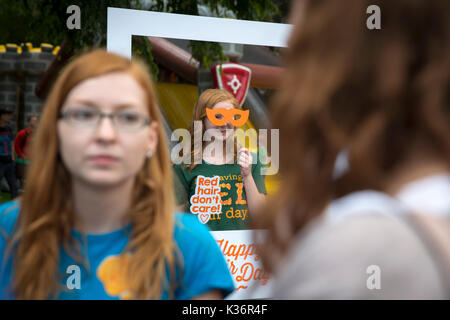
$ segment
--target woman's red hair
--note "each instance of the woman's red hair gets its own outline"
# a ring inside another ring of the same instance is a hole
[[[16,232],[12,240],[10,248],[14,247],[13,294],[20,299],[39,299],[56,298],[61,289],[61,278],[58,272],[61,245],[78,260],[82,261],[81,256],[71,238],[71,231],[74,225],[74,218],[71,185],[71,177],[61,160],[57,130],[58,115],[69,92],[78,84],[87,79],[114,72],[122,72],[131,75],[146,92],[150,118],[158,123],[158,147],[153,157],[146,161],[136,178],[132,196],[132,203],[127,216],[132,224],[132,230],[127,248],[124,253],[132,253],[128,270],[127,282],[133,298],[160,298],[167,279],[167,266],[171,272],[170,277],[173,281],[176,261],[176,247],[173,237],[174,219],[173,214],[174,210],[172,184],[172,174],[169,155],[157,106],[156,97],[152,82],[143,64],[102,50],[95,50],[76,59],[66,67],[57,80],[45,104],[38,129],[34,138],[30,165],[27,175],[25,190],[21,200],[21,209]]]

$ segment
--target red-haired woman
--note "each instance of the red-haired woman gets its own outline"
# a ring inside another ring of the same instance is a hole
[[[19,201],[5,204],[1,207],[0,224],[3,233],[0,239],[0,297],[24,299],[110,299],[221,298],[233,290],[232,280],[221,252],[206,228],[190,215],[174,214],[171,167],[156,103],[152,82],[140,63],[99,49],[74,60],[59,77],[47,100],[33,145],[32,160],[28,173],[24,194]]]
[[[197,179],[201,176],[210,178],[218,176],[220,181],[220,197],[221,211],[210,215],[207,225],[212,230],[231,230],[250,229],[250,217],[265,200],[266,192],[264,178],[261,172],[261,162],[257,155],[250,153],[248,149],[244,148],[236,141],[235,128],[243,125],[246,118],[243,110],[233,95],[225,90],[217,89],[208,89],[201,94],[195,104],[191,129],[191,152],[187,157],[189,164],[174,164],[174,170],[179,182],[177,193],[177,204],[186,205],[188,201],[193,210],[195,206],[191,200],[195,193],[197,186]],[[195,139],[197,135],[201,138],[200,143],[196,143]],[[202,132],[195,132],[197,123]]]

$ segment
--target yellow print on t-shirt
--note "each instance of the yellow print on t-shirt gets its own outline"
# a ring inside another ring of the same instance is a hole
[[[127,253],[122,255],[110,256],[103,260],[99,266],[97,270],[97,276],[100,281],[103,285],[107,294],[111,296],[119,296],[120,299],[133,299],[131,292],[128,287],[126,279],[128,268],[130,261],[131,255]]]
[[[244,190],[244,185],[242,181],[242,175],[235,175],[229,174],[225,176],[219,176],[220,180],[220,185],[221,190],[220,194],[221,200],[221,204],[224,206],[231,206],[225,210],[222,209],[224,214],[223,218],[231,219],[235,219],[246,220],[247,216],[247,209],[242,207],[239,209],[233,206],[238,205],[246,205],[247,203],[243,196]],[[215,214],[211,214],[211,220],[219,220],[222,218],[221,215]],[[230,194],[234,192],[236,193],[236,195]]]
[[[225,176],[219,176],[221,181],[225,181],[234,180],[242,181],[242,175],[235,175],[229,174]]]
[[[230,175],[223,176],[219,176],[222,183],[220,185],[221,189],[231,190],[233,183],[236,188],[236,193],[237,197],[234,204],[239,205],[245,205],[247,204],[246,200],[242,198],[244,186],[242,182],[238,183],[234,183],[234,181],[242,181],[242,175],[236,175],[228,174]],[[228,191],[221,191],[220,195],[222,199],[222,205],[233,205],[231,195],[230,196]],[[223,182],[225,181],[229,181],[230,182]]]

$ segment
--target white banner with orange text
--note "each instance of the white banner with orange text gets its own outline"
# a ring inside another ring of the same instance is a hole
[[[271,298],[270,293],[270,277],[268,272],[264,271],[261,259],[257,252],[257,243],[255,243],[254,232],[265,233],[265,230],[233,230],[229,231],[211,231],[212,235],[215,239],[224,256],[235,284],[235,292],[229,295],[226,299],[264,299]],[[258,237],[259,240],[264,237]]]

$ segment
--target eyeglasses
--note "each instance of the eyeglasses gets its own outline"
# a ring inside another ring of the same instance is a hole
[[[59,116],[59,119],[62,119],[72,126],[82,128],[94,128],[98,126],[103,118],[110,118],[117,129],[124,131],[136,131],[150,124],[149,118],[137,112],[126,110],[116,112],[108,114],[109,113],[103,113],[97,110],[79,109],[73,109],[62,112]]]

